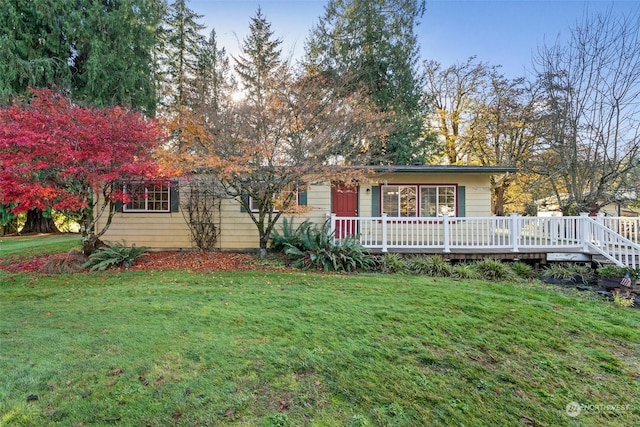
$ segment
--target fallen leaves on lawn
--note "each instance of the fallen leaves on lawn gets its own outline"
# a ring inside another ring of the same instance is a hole
[[[123,369],[121,368],[117,368],[113,370],[108,372],[107,375],[108,376],[115,376],[120,375],[123,373]]]
[[[207,271],[224,271],[255,270],[266,269],[257,264],[255,254],[228,252],[171,251],[158,251],[148,253],[136,260],[135,264],[125,270],[181,270],[202,272]],[[0,264],[0,270],[16,273],[25,272],[46,273],[45,266],[52,261],[66,256],[66,254],[56,254],[10,263]]]
[[[280,412],[282,412],[289,409],[290,405],[288,401],[283,400],[279,400],[279,405],[277,410]]]
[[[35,257],[31,259],[12,263],[4,265],[0,265],[0,269],[6,271],[14,273],[21,272],[43,272],[45,264],[53,259],[59,258],[64,255],[56,254],[58,255],[52,255],[40,257]]]
[[[255,268],[255,255],[239,253],[219,252],[189,252],[163,251],[161,252],[152,252],[148,253],[137,261],[129,270],[176,270],[203,271],[236,270],[247,270]]]

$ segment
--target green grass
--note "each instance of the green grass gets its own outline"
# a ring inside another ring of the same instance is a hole
[[[241,425],[246,426],[420,426],[518,426],[623,426],[640,425],[640,312],[548,286],[393,275],[328,275],[261,271],[193,274],[182,272],[107,272],[52,276],[0,273],[0,426],[108,425],[147,426]],[[569,402],[578,402],[585,408],[576,418],[569,417],[564,409]]]
[[[37,256],[43,256],[68,251],[74,248],[80,248],[81,238],[79,234],[71,233],[63,234],[51,234],[47,235],[7,237],[5,236],[0,236],[0,263],[4,263],[28,259]]]

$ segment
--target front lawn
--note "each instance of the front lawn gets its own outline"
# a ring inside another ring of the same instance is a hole
[[[590,296],[537,284],[517,284],[394,275],[329,275],[262,271],[191,273],[176,271],[105,272],[54,276],[0,272],[0,426],[174,425],[357,426],[465,425],[470,426],[525,426],[640,425],[640,312],[597,300]]]
[[[74,248],[80,249],[81,245],[81,238],[79,234],[75,233],[64,233],[62,234],[30,235],[26,236],[0,236],[0,265],[27,259],[37,256],[43,256],[68,251]]]

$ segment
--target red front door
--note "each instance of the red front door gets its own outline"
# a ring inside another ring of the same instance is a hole
[[[344,183],[335,183],[332,187],[332,213],[339,217],[349,217],[353,218],[358,217],[358,188],[354,185],[347,185]],[[357,235],[357,221],[354,219],[352,220],[338,220],[336,224],[335,237],[340,238],[350,235]]]

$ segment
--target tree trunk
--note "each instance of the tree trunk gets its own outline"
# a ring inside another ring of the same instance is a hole
[[[494,208],[493,214],[497,216],[504,216],[505,214],[504,206],[505,202],[505,195],[506,187],[501,185],[494,189],[494,195],[493,210]]]
[[[446,153],[448,160],[449,164],[453,165],[457,163],[458,159],[458,151],[456,146],[457,136],[448,136],[446,143]]]
[[[5,225],[0,226],[0,236],[6,236],[4,235],[14,234],[18,233],[18,225],[17,218],[14,218],[11,220]]]
[[[46,218],[42,210],[38,209],[32,209],[27,212],[26,221],[24,226],[21,231],[21,233],[55,233],[59,232],[52,218]]]
[[[89,256],[94,253],[97,249],[102,243],[93,233],[87,236],[83,236],[82,243],[82,251],[85,256]]]
[[[267,249],[268,239],[269,238],[266,234],[262,233],[260,233],[259,240],[260,240],[260,244],[259,255],[261,259],[266,259],[268,253]]]

